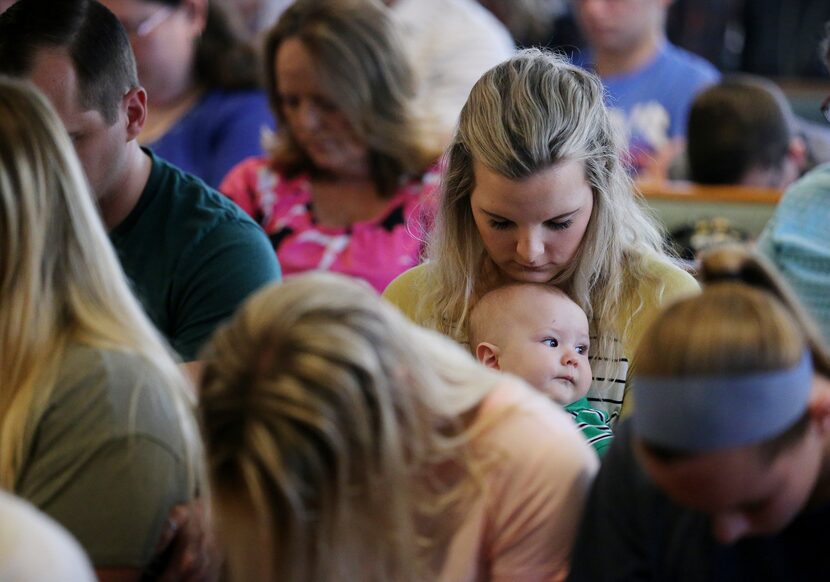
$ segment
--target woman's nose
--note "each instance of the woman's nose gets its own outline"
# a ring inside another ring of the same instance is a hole
[[[298,105],[297,115],[297,119],[300,123],[303,129],[310,130],[314,130],[319,128],[321,120],[321,113],[319,107],[310,100],[304,100]]]
[[[534,265],[544,253],[544,243],[541,237],[537,233],[530,231],[520,232],[516,247],[516,252],[521,261],[528,265]]]

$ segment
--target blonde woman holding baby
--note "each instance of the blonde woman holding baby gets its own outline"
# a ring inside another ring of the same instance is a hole
[[[655,316],[663,303],[698,290],[697,283],[662,251],[659,229],[637,202],[631,182],[620,159],[620,147],[604,102],[600,79],[554,55],[533,49],[524,51],[487,72],[474,87],[461,114],[458,130],[450,147],[437,221],[429,245],[429,263],[407,271],[391,284],[384,294],[411,318],[465,343],[470,308],[487,292],[506,283],[525,282],[558,285],[586,312],[591,325],[593,381],[589,396],[590,403],[616,417],[622,407],[632,354],[645,327]]]

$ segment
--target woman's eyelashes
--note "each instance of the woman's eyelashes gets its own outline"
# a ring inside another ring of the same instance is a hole
[[[570,227],[573,223],[573,219],[569,219],[562,221],[549,221],[545,222],[545,226],[550,229],[559,231],[564,230]]]
[[[493,219],[490,219],[489,223],[491,227],[496,230],[505,230],[509,228],[512,224],[510,221]]]
[[[306,102],[311,105],[319,112],[323,114],[333,113],[338,111],[337,106],[331,101],[324,97],[315,96],[306,98]],[[279,104],[284,108],[288,110],[295,110],[299,108],[303,99],[299,96],[291,94],[284,94],[279,96]]]
[[[569,219],[562,221],[555,221],[551,220],[544,223],[545,227],[551,230],[560,231],[568,229],[573,223],[573,219]],[[489,226],[495,230],[505,230],[513,226],[513,222],[510,221],[491,218],[489,221]]]

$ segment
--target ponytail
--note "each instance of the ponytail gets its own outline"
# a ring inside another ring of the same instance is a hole
[[[778,274],[774,266],[760,254],[752,252],[744,245],[727,245],[704,253],[701,258],[701,266],[698,277],[705,288],[709,288],[719,283],[730,282],[741,284],[767,293],[774,297],[784,308],[790,312],[794,321],[803,332],[807,346],[813,356],[814,369],[830,378],[830,356],[817,326],[801,305],[795,294]]]

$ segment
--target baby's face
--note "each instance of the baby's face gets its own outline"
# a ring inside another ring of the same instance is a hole
[[[587,392],[592,380],[591,368],[588,360],[589,342],[589,327],[586,315],[579,306],[569,299],[551,294],[543,290],[530,287],[514,290],[503,304],[508,317],[504,317],[505,327],[498,347],[500,351],[499,366],[501,370],[519,376],[560,404],[569,404],[583,397]]]

